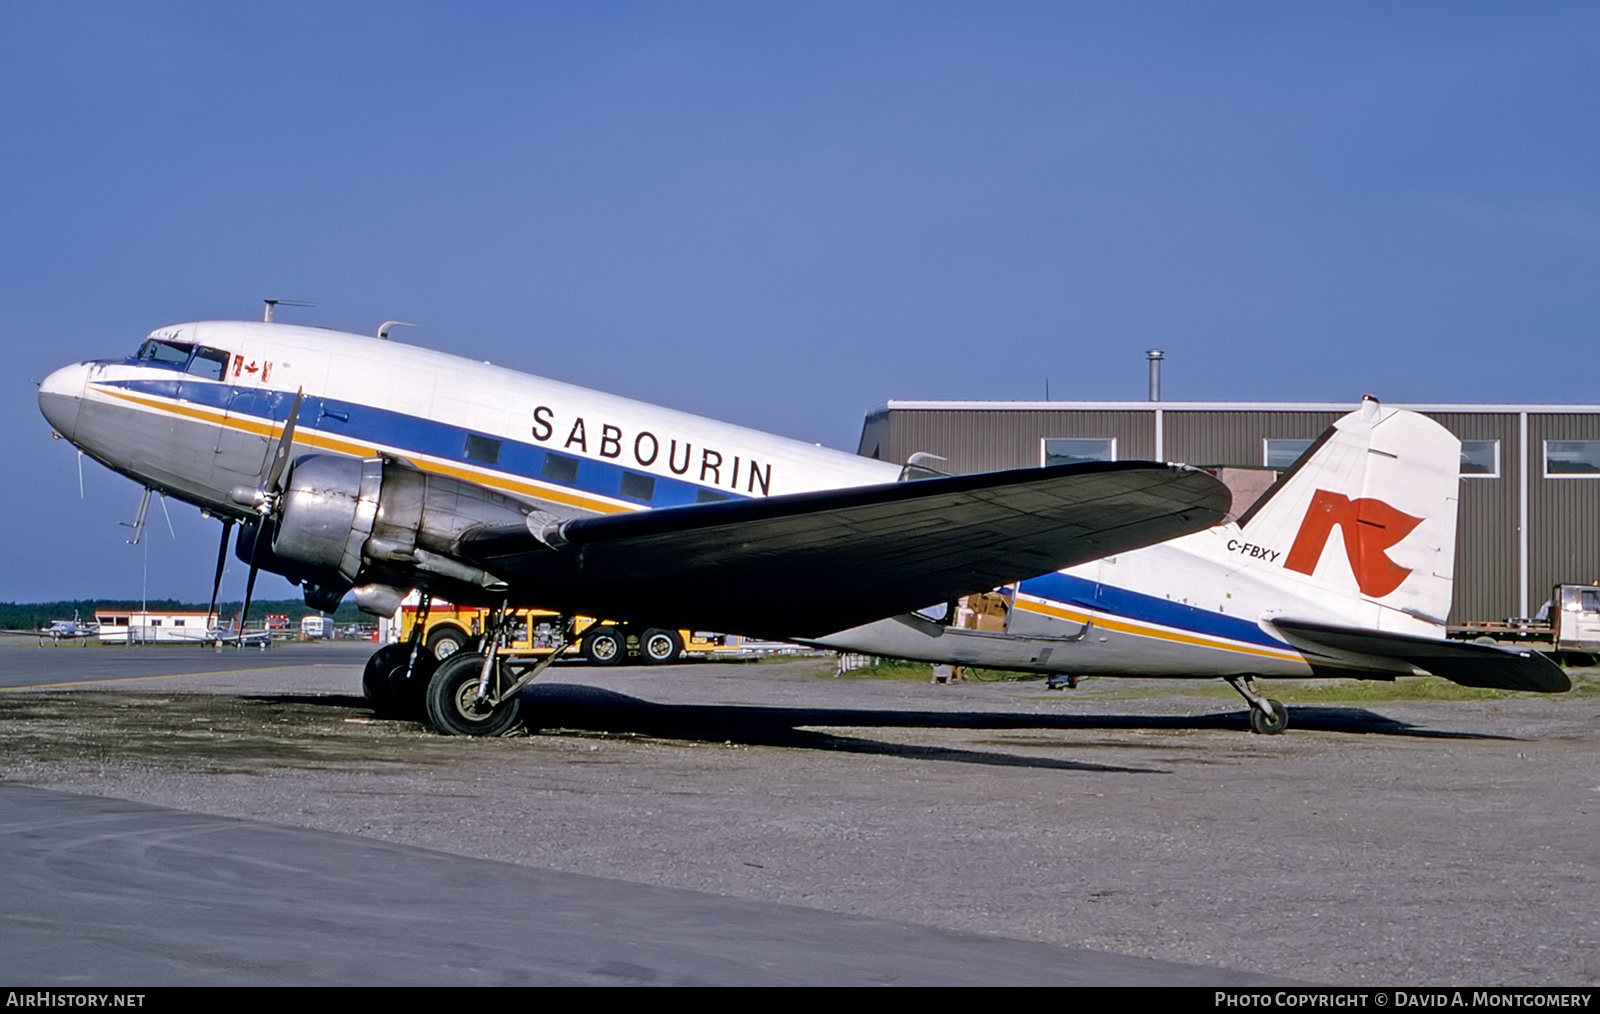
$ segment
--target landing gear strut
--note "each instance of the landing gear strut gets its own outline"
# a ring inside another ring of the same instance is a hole
[[[1249,719],[1253,732],[1268,735],[1281,733],[1287,728],[1289,718],[1286,706],[1279,701],[1263,697],[1256,693],[1253,676],[1248,675],[1225,676],[1226,681],[1246,700],[1250,707]]]
[[[512,730],[520,721],[521,691],[561,655],[572,640],[572,618],[563,616],[558,626],[559,635],[551,653],[535,662],[500,657],[515,616],[503,605],[488,616],[482,641],[483,650],[461,650],[447,658],[428,679],[424,703],[429,721],[443,735],[500,736]]]

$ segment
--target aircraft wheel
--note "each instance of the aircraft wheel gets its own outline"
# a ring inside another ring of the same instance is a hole
[[[468,640],[467,635],[454,627],[439,627],[426,638],[426,647],[435,659],[441,662],[467,646]]]
[[[678,660],[682,652],[682,640],[676,632],[657,628],[652,628],[645,631],[640,638],[640,647],[642,656],[647,664],[669,664]]]
[[[362,683],[364,696],[374,710],[381,713],[390,709],[393,705],[389,684],[389,674],[396,664],[404,666],[409,648],[403,644],[391,644],[378,649],[369,659],[364,669]]]
[[[439,733],[448,735],[499,736],[515,728],[520,716],[520,696],[515,696],[492,708],[477,703],[477,688],[484,660],[484,654],[463,650],[439,666],[428,682],[425,701],[428,719]],[[495,675],[503,682],[504,669]]]
[[[393,702],[394,713],[399,716],[419,719],[425,717],[425,697],[430,680],[440,663],[425,650],[418,653],[409,680],[407,676],[407,655],[402,655],[397,665],[389,670],[388,681],[389,696]]]
[[[583,640],[583,653],[591,664],[606,666],[616,665],[625,660],[627,653],[625,636],[615,627],[601,627],[587,634]]]
[[[423,715],[424,697],[429,678],[436,667],[434,659],[426,652],[419,652],[411,677],[407,679],[407,666],[410,654],[410,645],[403,643],[384,646],[369,659],[363,674],[363,692],[377,714],[388,716],[414,718]]]
[[[1259,710],[1253,707],[1249,711],[1252,730],[1257,733],[1269,735],[1283,732],[1288,727],[1288,712],[1285,706],[1277,700],[1267,699],[1273,710],[1274,714],[1270,719]]]

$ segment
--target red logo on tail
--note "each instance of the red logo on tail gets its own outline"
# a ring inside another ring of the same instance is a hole
[[[1404,539],[1423,519],[1406,514],[1380,500],[1365,498],[1351,500],[1342,494],[1319,489],[1314,496],[1284,564],[1285,568],[1309,575],[1313,572],[1334,526],[1340,526],[1348,559],[1360,591],[1369,597],[1380,598],[1392,593],[1412,571],[1393,563],[1385,551]]]

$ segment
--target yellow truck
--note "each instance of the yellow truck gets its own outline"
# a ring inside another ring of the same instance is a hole
[[[670,664],[684,656],[742,652],[745,648],[742,637],[687,630],[637,626],[627,623],[578,616],[574,623],[575,641],[564,654],[582,657],[596,665],[618,665],[635,654],[646,664]],[[468,646],[481,633],[489,610],[478,607],[458,606],[435,599],[430,605],[423,632],[423,645],[439,661]],[[511,635],[501,653],[513,656],[546,656],[556,648],[560,615],[541,609],[516,610]],[[401,641],[409,639],[417,618],[418,606],[407,604],[401,610]]]

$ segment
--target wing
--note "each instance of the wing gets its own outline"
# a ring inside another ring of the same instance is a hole
[[[546,546],[526,528],[498,526],[467,534],[459,545],[460,556],[503,579],[529,601],[560,602],[586,613],[686,627],[781,637],[818,636],[1071,565],[1192,533],[1218,523],[1229,508],[1230,494],[1214,477],[1191,468],[1142,462],[1117,462],[1024,469],[566,521]]]
[[[1553,661],[1535,651],[1506,649],[1494,646],[1274,617],[1272,624],[1292,637],[1311,646],[1398,659],[1437,676],[1471,687],[1554,693],[1564,692],[1572,688],[1567,675]]]

